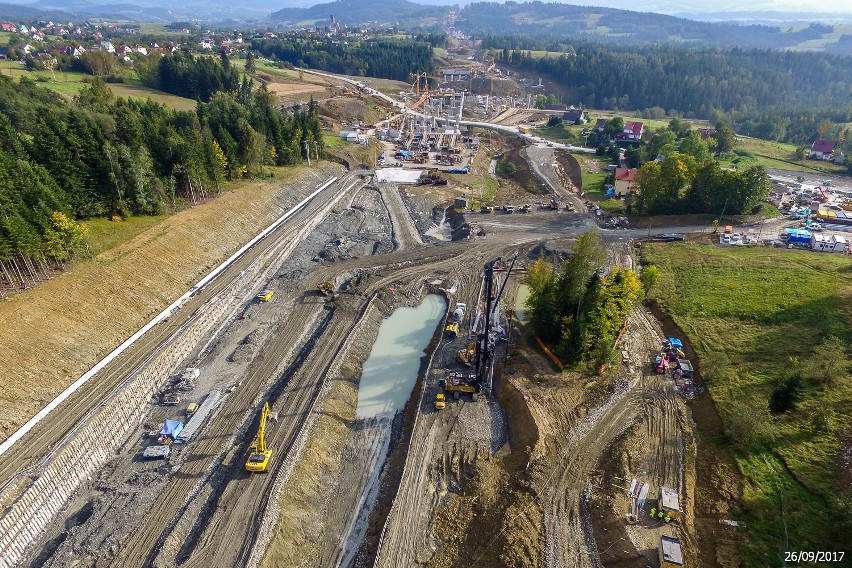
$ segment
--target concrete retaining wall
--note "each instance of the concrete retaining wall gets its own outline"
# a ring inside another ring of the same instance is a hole
[[[11,568],[26,558],[28,547],[38,540],[51,520],[63,507],[83,481],[91,477],[112,455],[142,421],[146,408],[152,397],[185,359],[196,350],[206,336],[222,327],[242,299],[263,283],[304,236],[314,228],[345,192],[341,191],[327,205],[324,210],[301,228],[297,237],[276,247],[271,247],[217,295],[202,306],[188,323],[172,337],[167,346],[140,371],[129,379],[125,387],[92,412],[84,425],[58,450],[39,476],[14,502],[0,519],[0,568]],[[102,424],[110,424],[110,437],[105,439]]]

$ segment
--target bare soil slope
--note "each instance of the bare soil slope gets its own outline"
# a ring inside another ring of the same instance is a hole
[[[207,272],[282,214],[282,209],[297,202],[295,195],[288,195],[288,181],[278,180],[248,183],[213,200],[170,217],[131,240],[86,261],[79,262],[64,274],[29,291],[11,296],[0,303],[0,320],[7,322],[0,330],[0,394],[0,432],[6,437],[108,352],[172,302]],[[326,165],[322,172],[299,167],[286,172],[287,180],[315,176],[317,186],[335,166]]]

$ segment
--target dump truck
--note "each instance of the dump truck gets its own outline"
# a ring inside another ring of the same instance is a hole
[[[476,374],[450,373],[439,380],[439,384],[445,392],[452,392],[453,396],[456,400],[460,397],[460,393],[470,393],[473,401],[476,401],[477,394],[480,389],[476,379]]]
[[[267,302],[271,300],[274,295],[274,290],[268,289],[264,290],[257,295],[257,300],[260,302]]]
[[[265,433],[267,421],[270,415],[270,408],[267,400],[261,413],[259,428],[255,439],[249,448],[250,452],[249,456],[245,464],[245,469],[250,472],[265,472],[272,454],[272,452],[266,445]]]

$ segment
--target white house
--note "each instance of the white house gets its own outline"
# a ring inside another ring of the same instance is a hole
[[[115,53],[115,48],[113,44],[109,41],[102,41],[100,44],[102,49],[108,52],[109,53]]]

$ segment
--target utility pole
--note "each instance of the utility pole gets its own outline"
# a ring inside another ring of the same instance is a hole
[[[315,153],[315,157],[317,161],[319,161],[318,148],[318,142],[316,141],[314,141]]]
[[[310,167],[311,165],[309,147],[309,143],[306,139],[303,143],[306,150],[306,154],[308,162],[308,166]]]

